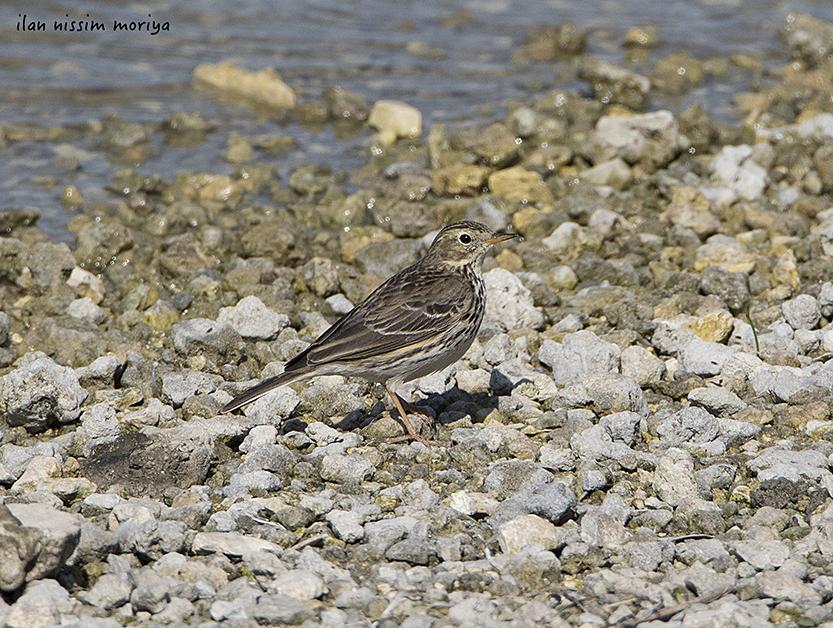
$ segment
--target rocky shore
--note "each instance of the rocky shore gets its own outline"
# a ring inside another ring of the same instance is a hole
[[[0,404],[0,625],[8,628],[281,625],[394,628],[569,626],[713,627],[833,626],[833,103],[833,25],[790,14],[780,31],[791,64],[773,71],[751,57],[700,60],[672,54],[647,77],[584,55],[586,34],[571,24],[536,31],[513,60],[567,58],[592,93],[556,91],[513,106],[491,124],[423,129],[420,112],[400,101],[367,102],[361,95],[331,87],[319,100],[298,98],[274,70],[250,74],[228,63],[197,68],[194,86],[287,120],[288,135],[248,137],[228,132],[225,156],[235,174],[141,175],[125,168],[110,181],[114,203],[88,202],[71,184],[62,191],[76,245],[53,243],[37,226],[38,212],[9,208],[0,213]],[[488,307],[479,337],[461,361],[400,391],[436,414],[435,429],[419,426],[442,447],[386,442],[404,431],[388,411],[383,387],[332,376],[278,390],[231,416],[216,413],[253,381],[270,376],[389,276],[420,258],[443,223],[465,218],[520,234],[485,261]],[[84,128],[2,129],[2,142],[92,140],[114,161],[135,161],[166,146],[198,146],[206,134],[221,132],[198,113],[180,113],[154,125],[101,120]],[[305,163],[281,179],[269,157],[292,147],[291,124],[323,124],[368,137],[368,165],[348,174]],[[698,104],[678,114],[653,106],[658,99],[682,98],[705,80],[733,73],[764,76],[755,92],[736,94],[739,126],[720,125]],[[649,47],[658,35],[650,28],[627,36],[632,55]]]

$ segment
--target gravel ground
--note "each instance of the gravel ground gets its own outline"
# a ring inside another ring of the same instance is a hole
[[[420,112],[399,102],[370,103],[340,89],[299,105],[273,72],[251,76],[230,65],[199,68],[195,80],[231,96],[308,120],[377,128],[369,165],[349,176],[302,164],[283,182],[268,159],[288,138],[227,136],[234,176],[199,173],[172,179],[123,171],[111,183],[120,203],[87,203],[69,186],[63,201],[79,211],[70,223],[76,246],[52,243],[36,226],[37,212],[8,209],[0,215],[0,359],[4,420],[0,426],[0,618],[8,628],[277,625],[428,628],[446,626],[597,626],[686,627],[833,626],[833,206],[833,66],[824,52],[833,46],[833,26],[798,15],[782,26],[783,44],[795,60],[759,92],[736,96],[743,124],[725,128],[695,104],[679,116],[649,107],[657,98],[680,97],[729,66],[755,72],[755,60],[664,59],[649,78],[582,56],[584,32],[571,27],[539,32],[517,55],[571,54],[596,97],[561,91],[510,107],[505,117],[485,127],[421,129]],[[278,390],[231,416],[216,414],[235,393],[271,374],[392,273],[418,260],[442,223],[464,217],[521,234],[485,261],[489,308],[479,337],[461,361],[400,391],[436,414],[436,428],[420,427],[443,446],[385,442],[404,430],[388,413],[383,387],[333,376]],[[164,141],[181,145],[215,129],[198,115],[182,113],[154,126],[109,121],[43,134],[51,142],[87,134],[115,158],[138,158]]]

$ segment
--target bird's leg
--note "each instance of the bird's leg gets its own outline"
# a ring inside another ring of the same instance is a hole
[[[401,397],[386,387],[386,389],[398,411],[407,432],[405,435],[389,439],[388,442],[391,443],[407,440],[415,440],[429,447],[437,445],[434,441],[430,441],[421,436],[414,428],[408,417],[406,412],[403,406]]]
[[[399,401],[403,409],[409,414],[414,414],[423,417],[429,425],[433,427],[434,423],[434,416],[430,414],[426,408],[414,405],[401,397],[397,393],[389,391],[393,399],[394,395]]]

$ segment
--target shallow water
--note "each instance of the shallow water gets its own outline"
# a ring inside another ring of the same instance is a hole
[[[336,139],[330,127],[318,132],[259,118],[243,107],[222,104],[207,93],[190,89],[191,76],[195,66],[227,59],[253,71],[272,65],[299,94],[301,102],[319,97],[325,88],[338,84],[373,101],[384,97],[406,101],[422,110],[426,130],[436,123],[452,121],[486,121],[500,115],[507,101],[528,101],[552,88],[582,89],[581,83],[564,83],[565,67],[551,61],[516,65],[509,58],[535,26],[568,20],[588,30],[588,52],[623,65],[625,32],[635,26],[655,25],[661,41],[636,71],[645,71],[673,51],[701,58],[742,52],[761,56],[766,67],[778,67],[789,61],[779,48],[777,30],[790,10],[833,22],[833,4],[825,0],[799,0],[788,3],[775,0],[668,0],[659,6],[655,0],[606,1],[532,0],[444,0],[404,5],[398,0],[363,0],[347,3],[319,0],[247,0],[233,3],[205,0],[174,4],[157,0],[138,4],[109,1],[22,2],[12,0],[0,9],[0,126],[28,123],[52,126],[83,124],[115,112],[122,121],[163,121],[171,112],[197,110],[220,126],[198,150],[166,147],[134,170],[172,177],[181,172],[229,173],[232,167],[219,159],[229,129],[245,134],[279,133],[296,137],[299,147],[275,161],[283,178],[301,162],[329,163],[336,171],[352,171],[365,163],[373,139],[369,130],[350,138]],[[117,200],[104,189],[112,174],[125,166],[110,163],[98,146],[80,141],[68,147],[46,142],[18,141],[0,148],[0,207],[37,207],[41,213],[40,227],[57,240],[73,242],[59,197],[64,185],[75,183],[88,199]],[[680,102],[653,102],[652,107],[668,107],[677,112],[699,100],[714,118],[733,123],[732,95],[746,88],[746,84],[713,82],[696,89]],[[61,156],[81,150],[79,171],[69,172],[53,165]],[[103,23],[104,31],[55,32],[55,20],[88,28],[92,21]],[[149,22],[141,31],[113,32],[115,22]],[[43,22],[43,32],[17,31],[24,13],[28,22]],[[168,29],[152,35],[153,22]]]

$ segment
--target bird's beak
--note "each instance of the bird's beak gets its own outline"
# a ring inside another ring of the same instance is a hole
[[[492,245],[517,237],[517,234],[499,234],[489,239],[485,240],[485,244]]]

